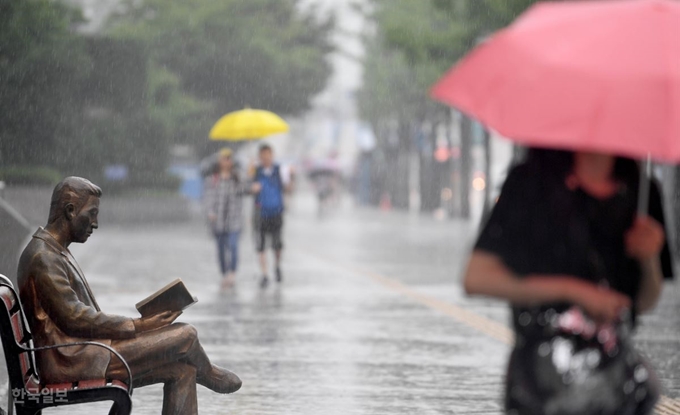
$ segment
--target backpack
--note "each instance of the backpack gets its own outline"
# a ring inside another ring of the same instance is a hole
[[[262,218],[269,218],[277,216],[283,213],[284,208],[283,199],[283,190],[284,188],[280,173],[280,169],[278,165],[274,165],[272,174],[269,176],[265,175],[262,167],[258,167],[256,173],[255,180],[260,183],[261,189],[256,199],[256,203],[260,211],[259,213]]]

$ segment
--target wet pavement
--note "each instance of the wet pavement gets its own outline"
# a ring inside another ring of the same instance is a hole
[[[344,208],[322,221],[316,218],[311,198],[298,197],[289,210],[285,233],[284,283],[260,290],[251,234],[245,233],[242,240],[242,266],[235,290],[220,293],[214,243],[201,222],[151,227],[115,227],[104,223],[87,244],[73,249],[104,311],[135,316],[134,304],[175,277],[180,277],[200,300],[179,318],[196,326],[205,349],[216,364],[227,366],[243,377],[243,389],[233,395],[218,395],[199,387],[199,412],[210,414],[500,414],[503,372],[512,337],[507,327],[507,309],[502,302],[464,298],[459,281],[466,253],[477,231],[473,223],[452,220],[441,222],[408,214]],[[668,399],[658,413],[680,413],[671,409],[680,397],[680,289],[670,284],[658,311],[644,320],[637,339],[659,370]],[[134,395],[134,414],[159,414],[162,395],[161,385],[138,389]],[[107,413],[102,405],[56,409],[49,413],[74,414]]]

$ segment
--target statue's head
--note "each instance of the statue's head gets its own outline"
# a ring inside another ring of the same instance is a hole
[[[59,223],[61,229],[68,233],[69,241],[84,243],[98,226],[99,200],[102,193],[101,189],[88,180],[80,177],[67,177],[56,186],[52,194],[48,225]]]

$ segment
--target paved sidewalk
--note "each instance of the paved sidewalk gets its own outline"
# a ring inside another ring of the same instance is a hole
[[[285,282],[259,290],[251,237],[245,233],[242,243],[242,266],[236,290],[220,294],[213,242],[201,223],[157,227],[115,228],[103,224],[86,245],[73,248],[105,312],[135,316],[134,304],[173,278],[181,277],[200,300],[179,319],[197,326],[202,343],[215,362],[233,369],[245,381],[241,392],[223,397],[200,387],[199,407],[202,414],[501,414],[502,377],[509,347],[506,307],[501,302],[463,298],[458,282],[467,249],[476,231],[471,223],[451,221],[443,222],[401,214],[346,209],[321,222],[315,218],[311,202],[302,198],[291,207],[286,226]],[[651,356],[664,382],[665,395],[680,399],[679,322],[678,287],[671,288],[658,312],[645,319],[638,336],[641,347]],[[160,414],[161,386],[138,389],[134,396],[134,414]],[[63,414],[107,413],[103,405],[50,411]]]

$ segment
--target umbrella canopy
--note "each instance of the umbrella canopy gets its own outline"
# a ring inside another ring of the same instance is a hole
[[[473,116],[502,135],[527,145],[567,149],[605,152],[639,158],[648,156],[667,161],[680,161],[680,2],[669,0],[611,0],[607,1],[591,1],[540,3],[531,8],[510,26],[499,32],[473,51],[443,77],[432,89],[431,96]]]
[[[217,122],[212,128],[209,134],[210,140],[219,140],[238,141],[258,139],[274,134],[287,132],[289,128],[288,124],[280,117],[274,113],[265,110],[251,109],[247,108],[242,110],[229,113],[222,117]]]

